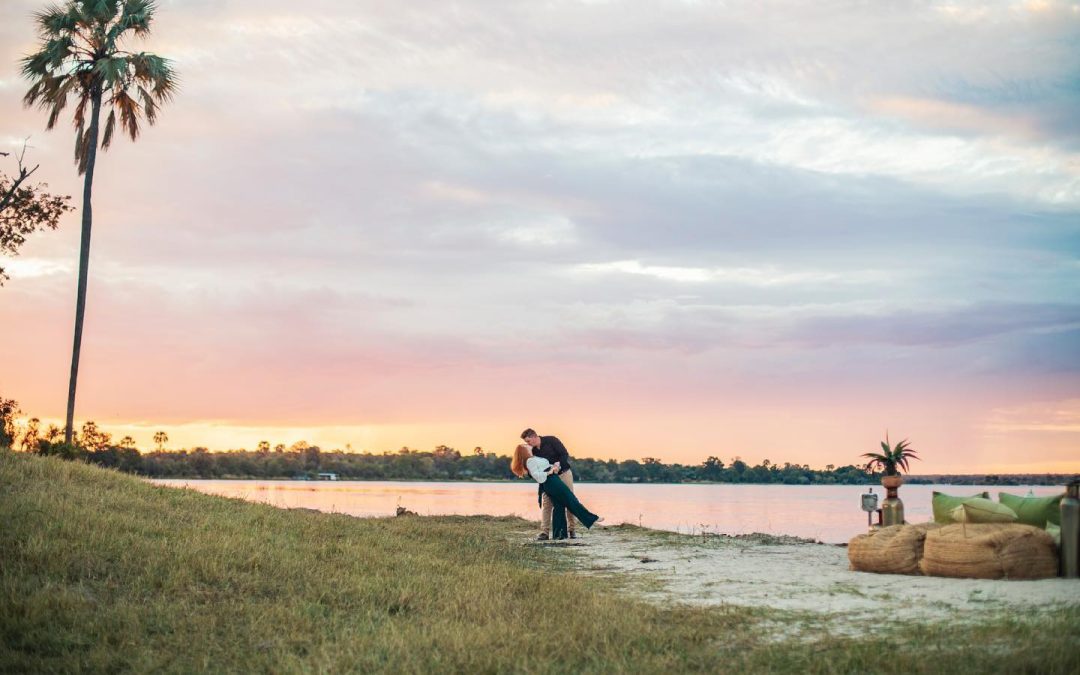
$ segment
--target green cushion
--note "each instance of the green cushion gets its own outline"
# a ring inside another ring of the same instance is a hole
[[[1048,522],[1060,525],[1060,504],[1063,494],[1050,497],[1023,497],[1006,493],[1000,491],[999,496],[1000,503],[1012,509],[1018,515],[1018,522],[1031,525],[1040,528],[1044,528]]]
[[[1052,523],[1046,523],[1045,529],[1053,538],[1056,545],[1060,546],[1061,539],[1060,530],[1060,525]]]
[[[935,522],[946,524],[956,522],[952,519],[951,514],[956,508],[969,499],[977,498],[990,499],[989,492],[984,492],[968,497],[957,497],[934,491],[932,498],[932,508]]]
[[[950,514],[955,522],[977,523],[1011,523],[1017,521],[1017,514],[1008,507],[985,498],[970,498],[960,505]]]

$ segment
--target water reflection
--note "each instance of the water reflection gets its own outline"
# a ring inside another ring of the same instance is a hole
[[[629,523],[646,527],[696,534],[704,532],[734,534],[757,532],[795,535],[839,544],[866,530],[866,514],[859,509],[860,496],[867,486],[703,485],[577,484],[576,493],[587,506],[613,524]],[[207,493],[266,503],[285,508],[305,508],[362,516],[392,516],[399,505],[422,515],[511,515],[538,519],[536,485],[524,482],[352,482],[192,480],[153,480],[154,484],[191,488]],[[988,490],[996,501],[998,490],[1023,496],[1029,486],[987,487],[920,485],[904,485],[900,491],[908,522],[931,521],[931,491],[937,490],[960,496]],[[1044,486],[1031,488],[1037,496],[1058,495],[1064,488]],[[873,489],[884,498],[881,487]]]

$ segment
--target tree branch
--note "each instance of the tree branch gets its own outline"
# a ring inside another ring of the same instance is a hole
[[[22,151],[16,155],[18,171],[18,174],[9,189],[2,195],[0,195],[0,212],[7,207],[14,197],[20,185],[41,166],[37,165],[28,171],[23,164],[23,160],[27,148],[28,138],[24,141]],[[10,153],[0,151],[0,155],[9,156]]]

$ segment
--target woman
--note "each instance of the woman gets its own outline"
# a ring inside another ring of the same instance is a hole
[[[517,446],[511,464],[511,471],[520,478],[529,473],[539,485],[540,491],[548,495],[554,506],[552,520],[552,539],[567,539],[567,524],[565,512],[567,508],[586,528],[591,528],[594,523],[604,520],[587,510],[558,476],[559,463],[552,465],[547,459],[533,455],[533,448],[525,443]]]

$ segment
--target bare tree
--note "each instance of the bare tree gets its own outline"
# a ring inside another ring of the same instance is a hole
[[[37,231],[56,228],[62,214],[73,209],[69,204],[70,196],[56,196],[45,191],[47,185],[43,183],[32,185],[26,182],[38,170],[39,165],[28,168],[25,164],[27,145],[25,140],[21,151],[14,154],[17,169],[12,177],[0,171],[0,253],[14,256],[25,242],[27,236]],[[4,269],[0,266],[0,286],[9,278]],[[12,153],[0,152],[1,157],[11,157]]]
[[[23,435],[21,443],[22,450],[26,452],[35,452],[39,450],[40,436],[40,420],[35,417],[29,420]]]

